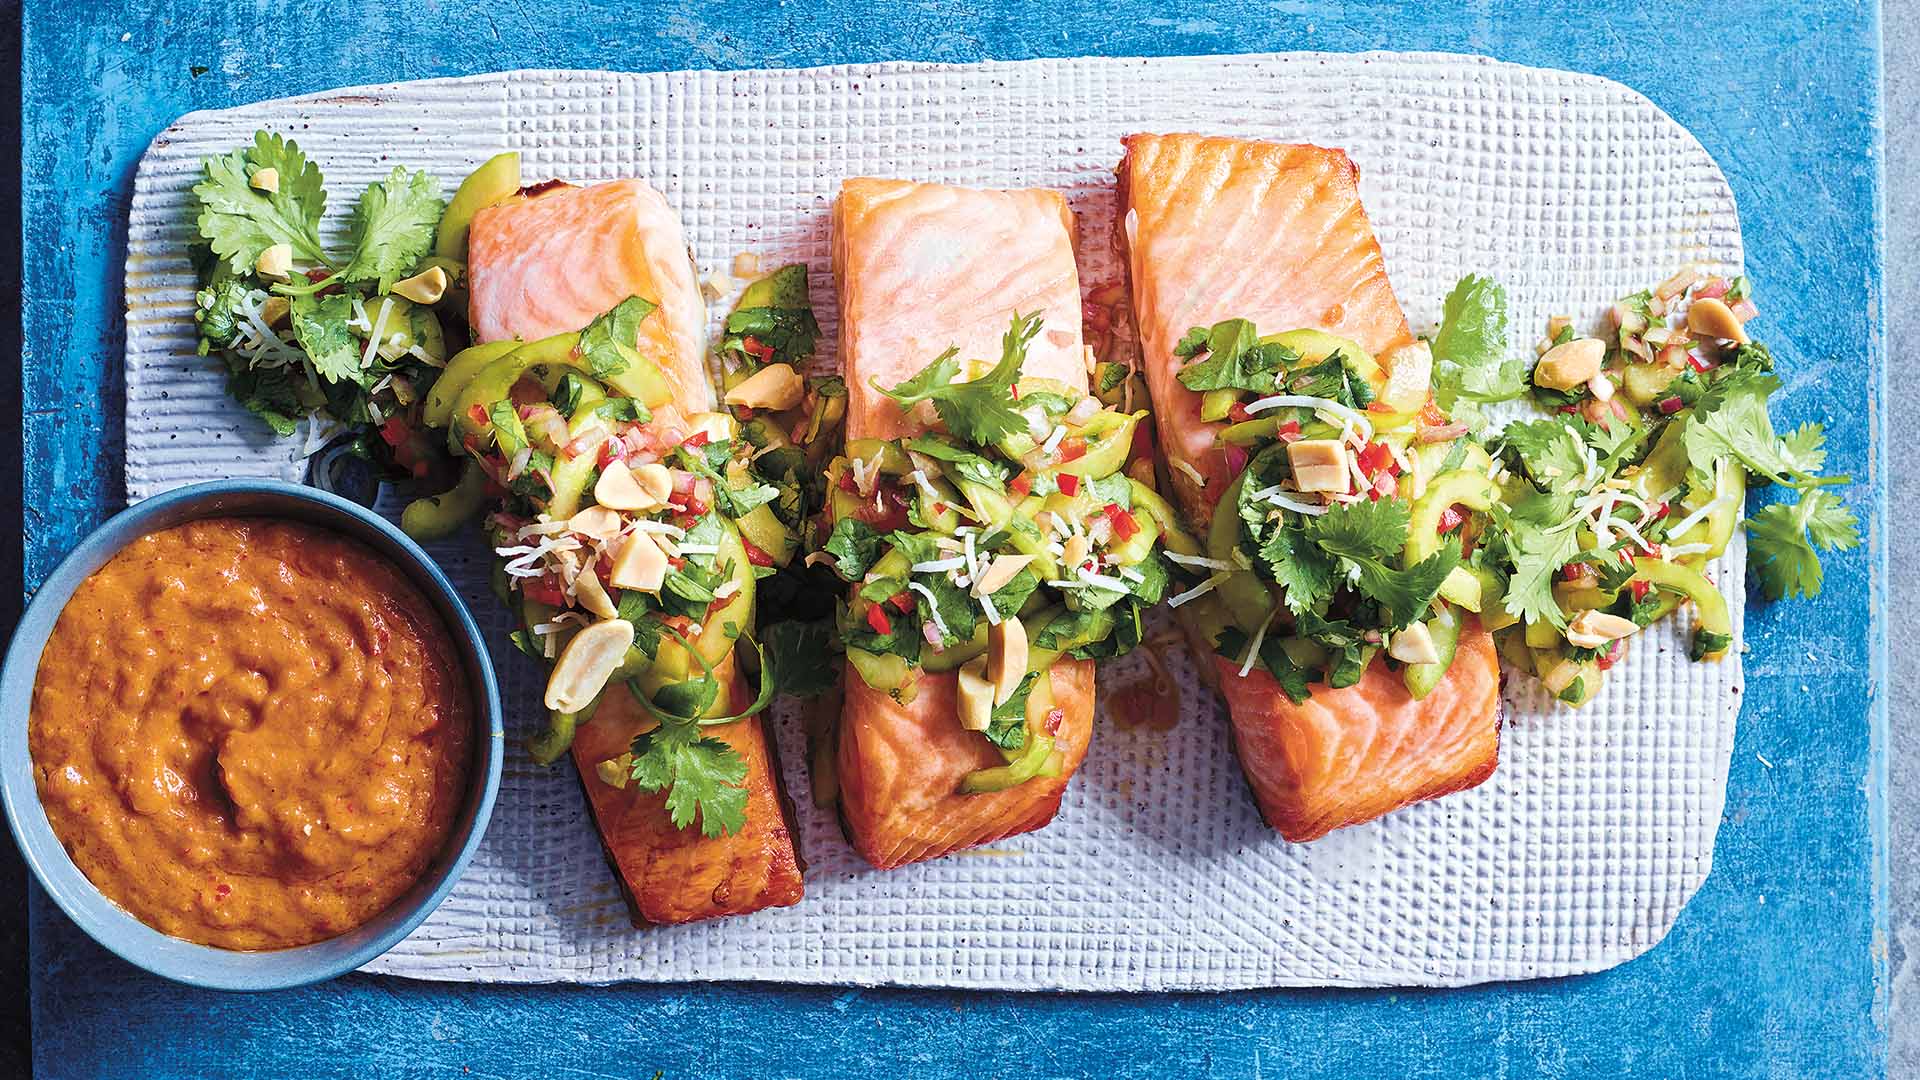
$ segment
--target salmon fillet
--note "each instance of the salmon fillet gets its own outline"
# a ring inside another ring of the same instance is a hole
[[[729,744],[747,762],[747,819],[743,830],[731,836],[708,840],[697,827],[675,828],[665,807],[665,794],[615,788],[596,777],[595,764],[627,751],[633,738],[654,723],[626,691],[610,688],[592,721],[579,727],[571,752],[609,862],[615,868],[636,926],[679,923],[797,904],[803,895],[802,866],[795,851],[792,809],[781,787],[776,751],[758,716],[702,731]],[[751,700],[730,656],[718,669],[727,681],[731,709],[743,707]]]
[[[1195,135],[1130,135],[1119,171],[1124,237],[1142,353],[1160,440],[1170,462],[1183,461],[1205,479],[1204,485],[1176,467],[1168,477],[1190,526],[1204,535],[1231,476],[1216,437],[1225,424],[1200,421],[1201,396],[1180,384],[1174,346],[1189,329],[1236,317],[1249,319],[1264,332],[1314,328],[1355,340],[1388,367],[1395,350],[1413,340],[1359,194],[1357,168],[1340,150]],[[1410,803],[1473,787],[1492,774],[1498,758],[1498,663],[1490,636],[1470,619],[1446,677],[1424,700],[1412,699],[1398,674],[1375,662],[1356,685],[1335,691],[1317,683],[1308,702],[1296,706],[1263,669],[1239,677],[1238,665],[1216,656],[1212,672],[1229,708],[1238,756],[1265,820],[1291,842],[1315,839],[1336,828],[1368,821]],[[1194,607],[1180,613],[1197,650],[1212,653],[1212,641],[1195,622]]]
[[[1492,636],[1469,617],[1447,676],[1425,699],[1412,699],[1400,674],[1374,662],[1355,685],[1336,690],[1317,684],[1309,701],[1295,706],[1266,671],[1256,668],[1242,679],[1233,660],[1215,655],[1217,683],[1227,701],[1236,750],[1264,820],[1290,842],[1315,840],[1338,828],[1365,822],[1410,804],[1472,788],[1489,778],[1497,767],[1499,674]]]
[[[639,350],[659,365],[673,385],[675,402],[684,413],[710,410],[714,400],[703,359],[704,313],[679,220],[659,194],[637,180],[579,188],[563,187],[480,211],[472,225],[469,243],[472,324],[478,340],[533,339],[582,329],[594,318],[635,294],[660,305],[639,326]],[[708,840],[697,827],[676,829],[664,807],[664,795],[611,787],[597,779],[595,764],[623,752],[651,718],[624,692],[610,689],[592,721],[580,726],[571,750],[610,863],[631,905],[636,924],[676,923],[797,903],[802,893],[801,867],[774,749],[758,717],[705,730],[733,746],[747,763],[748,822],[740,833]],[[736,675],[728,676],[736,704],[747,704]]]
[[[1169,458],[1184,461],[1207,480],[1203,487],[1177,467],[1168,474],[1174,491],[1192,521],[1204,523],[1230,478],[1215,436],[1227,424],[1200,420],[1201,397],[1174,377],[1182,365],[1172,350],[1186,330],[1231,318],[1246,318],[1266,332],[1314,328],[1354,340],[1380,360],[1414,339],[1386,274],[1384,260],[1359,197],[1357,169],[1343,151],[1196,135],[1128,136],[1120,176],[1134,305],[1160,442]]]
[[[879,869],[889,869],[1038,829],[1053,820],[1072,774],[1085,759],[1094,716],[1094,662],[1062,660],[1048,671],[1054,704],[1065,716],[1055,737],[1064,761],[1060,777],[1038,777],[1006,790],[972,795],[957,794],[961,782],[969,772],[1005,764],[1004,756],[976,732],[963,730],[956,719],[955,678],[951,673],[924,673],[915,700],[903,706],[850,671],[846,674],[837,755],[843,821],[857,852]]]
[[[855,179],[844,181],[833,217],[833,263],[841,303],[841,348],[849,394],[847,438],[893,439],[920,433],[930,415],[906,412],[870,384],[873,378],[890,387],[914,374],[951,346],[964,359],[996,361],[1012,315],[1041,311],[1045,326],[1029,349],[1021,377],[1055,379],[1084,389],[1087,384],[1071,213],[1059,193],[1041,190],[985,191],[897,180]]]
[[[1084,389],[1087,385],[1071,215],[1062,196],[1049,190],[985,191],[903,181],[856,179],[845,182],[834,210],[833,259],[841,306],[841,349],[849,395],[847,438],[897,438],[926,430],[928,416],[904,411],[870,384],[893,385],[910,377],[952,345],[964,359],[996,360],[1013,314],[1040,311],[1046,324],[1030,347],[1022,378],[1046,377]],[[1000,752],[958,723],[954,673],[922,672],[914,701],[903,706],[848,671],[836,750],[843,821],[855,850],[877,867],[891,868],[1040,828],[1053,818],[1071,775],[1085,758],[1094,718],[1093,662],[1062,659],[1051,669],[1049,682],[1064,717],[1056,737],[1065,761],[1061,776],[1036,778],[1003,792],[958,795],[960,779],[976,769],[1005,764]]]
[[[638,349],[671,379],[683,411],[711,410],[714,398],[704,356],[705,311],[679,218],[663,196],[640,180],[622,180],[581,188],[562,185],[478,211],[471,225],[469,243],[470,323],[476,343],[515,338],[529,341],[585,328],[592,320],[632,296],[641,296],[660,308],[641,323]]]

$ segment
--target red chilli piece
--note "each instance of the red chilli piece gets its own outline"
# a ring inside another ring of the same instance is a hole
[[[773,347],[759,341],[756,337],[749,335],[743,339],[742,344],[743,349],[750,356],[762,363],[770,362],[776,352]]]
[[[867,608],[865,620],[869,626],[875,633],[884,635],[892,633],[891,621],[879,605],[875,604]]]
[[[1370,478],[1377,476],[1380,472],[1390,467],[1393,463],[1391,451],[1384,443],[1368,443],[1356,457],[1356,462],[1363,473]]]
[[[1015,477],[1009,484],[1009,490],[1018,497],[1025,498],[1031,491],[1032,479],[1024,472]]]
[[[1652,586],[1649,581],[1642,579],[1635,579],[1629,582],[1629,590],[1636,601],[1644,600],[1652,590]]]
[[[1060,492],[1070,497],[1076,495],[1079,489],[1080,478],[1076,474],[1062,473],[1057,478],[1057,482]]]
[[[1611,642],[1606,652],[1596,659],[1596,665],[1598,669],[1604,671],[1616,665],[1622,657],[1625,645],[1624,639],[1617,639]]]
[[[1131,513],[1121,508],[1115,503],[1110,503],[1103,509],[1110,522],[1115,536],[1123,543],[1129,540],[1140,531],[1139,524]]]
[[[681,442],[682,446],[697,449],[706,446],[710,440],[709,433],[703,429],[694,432]]]
[[[1439,534],[1444,535],[1449,534],[1460,527],[1466,519],[1466,515],[1462,512],[1457,504],[1443,510],[1439,519]]]
[[[761,567],[769,567],[774,565],[774,559],[770,554],[760,548],[742,534],[741,540],[745,553],[750,564]]]
[[[1060,448],[1061,462],[1070,462],[1085,456],[1087,449],[1086,439],[1078,436],[1063,439]]]
[[[1236,401],[1230,407],[1228,414],[1229,419],[1238,424],[1250,422],[1253,418],[1242,402]]]
[[[1660,400],[1656,406],[1663,415],[1674,415],[1684,407],[1684,403],[1678,395],[1671,395]]]
[[[904,614],[912,611],[915,603],[913,595],[909,592],[901,592],[889,598],[887,602],[893,606],[896,610]]]
[[[392,447],[398,448],[407,440],[410,430],[409,426],[404,418],[397,416],[388,418],[381,426],[380,433],[382,440]]]

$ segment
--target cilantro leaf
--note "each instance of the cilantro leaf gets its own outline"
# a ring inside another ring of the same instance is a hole
[[[881,536],[865,522],[850,517],[839,519],[822,549],[835,559],[835,569],[841,578],[849,582],[861,580],[881,554],[884,542]]]
[[[326,263],[317,230],[326,205],[321,173],[292,140],[264,131],[256,131],[253,146],[203,160],[204,179],[191,190],[201,206],[196,228],[217,256],[227,261],[235,273],[250,274],[263,251],[276,244],[286,243],[303,262]],[[262,169],[273,169],[278,175],[278,190],[269,193],[250,186],[251,177]]]
[[[904,445],[906,449],[941,462],[958,478],[1000,489],[1007,481],[1007,467],[987,457],[962,448],[935,436],[919,436],[906,441]]]
[[[225,262],[219,262],[203,287],[196,292],[193,318],[200,332],[199,353],[205,356],[212,348],[223,348],[232,343],[239,329],[240,309],[249,290],[243,281],[233,275]]]
[[[355,254],[339,275],[346,281],[377,281],[379,292],[389,292],[394,282],[407,275],[433,245],[435,229],[446,204],[439,194],[439,181],[434,175],[397,166],[385,180],[372,183],[363,193],[349,221],[348,241]]]
[[[1397,500],[1379,499],[1332,505],[1324,515],[1308,519],[1305,528],[1306,536],[1332,554],[1355,559],[1378,559],[1399,551],[1406,546],[1410,515],[1407,505]]]
[[[1844,551],[1859,545],[1858,518],[1832,493],[1816,488],[1803,491],[1796,504],[1777,503],[1764,507],[1745,523],[1749,541],[1749,564],[1766,596],[1776,600],[1790,596],[1815,597],[1821,592],[1824,577],[1817,550]]]
[[[720,346],[721,353],[742,357],[749,357],[756,363],[788,363],[797,367],[813,354],[820,329],[811,308],[762,308],[737,309],[729,314]],[[748,336],[772,351],[771,356],[755,356],[748,352],[745,343]]]
[[[269,368],[252,368],[238,354],[225,354],[229,368],[227,387],[229,394],[245,408],[258,416],[282,437],[294,434],[298,426],[298,419],[312,410],[302,393],[306,388],[303,376],[291,365]]]
[[[1284,526],[1275,529],[1259,549],[1259,558],[1277,584],[1282,587],[1284,604],[1296,615],[1319,606],[1332,596],[1338,584],[1338,568],[1332,558],[1316,545],[1307,542],[1302,531],[1296,528]]]
[[[637,349],[639,326],[658,306],[652,302],[639,296],[630,296],[608,311],[595,317],[581,333],[578,349],[589,370],[595,377],[603,380],[624,373],[630,364],[624,350]]]
[[[738,832],[746,822],[747,792],[745,786],[747,763],[730,745],[716,737],[702,735],[698,723],[663,721],[659,726],[634,738],[631,749],[633,757],[630,776],[640,790],[651,792],[667,791],[666,807],[676,828],[685,828],[699,817],[702,834],[710,839]]]
[[[1551,588],[1562,567],[1579,552],[1578,531],[1569,520],[1561,526],[1542,527],[1514,515],[1507,515],[1505,543],[1513,566],[1504,600],[1506,610],[1515,617],[1531,622],[1547,622],[1563,630],[1567,621]]]
[[[1004,750],[1018,750],[1027,742],[1026,712],[1033,685],[1039,673],[1029,671],[1007,701],[994,707],[990,714],[989,727],[983,734],[990,742]]]
[[[758,481],[749,470],[742,481],[730,481],[725,473],[732,456],[731,441],[709,442],[701,447],[680,446],[675,449],[675,461],[683,468],[707,478],[711,483],[715,505],[727,517],[737,520],[753,510],[780,497],[780,488]]]
[[[1500,437],[1504,447],[1515,455],[1533,483],[1542,490],[1553,491],[1584,478],[1587,468],[1583,442],[1575,428],[1557,418],[1508,423]]]
[[[1806,422],[1781,438],[1780,448],[1783,456],[1801,472],[1808,474],[1817,473],[1823,467],[1826,456],[1824,430],[1820,423]]]
[[[1289,390],[1294,393],[1333,400],[1357,409],[1363,409],[1373,402],[1375,396],[1372,388],[1343,353],[1336,351],[1318,363],[1289,377]]]
[[[1697,487],[1711,487],[1715,463],[1722,458],[1738,459],[1750,472],[1779,483],[1808,478],[1811,471],[1800,467],[1795,455],[1816,449],[1800,431],[1795,434],[1796,441],[1789,446],[1776,436],[1767,409],[1767,398],[1782,385],[1777,377],[1752,371],[1735,371],[1715,382],[1700,399],[1681,434]]]
[[[1014,316],[1004,340],[1001,361],[983,377],[965,382],[953,382],[961,372],[956,349],[949,349],[913,377],[889,390],[875,382],[873,386],[904,408],[908,410],[922,401],[930,401],[952,434],[976,445],[988,445],[1014,433],[1027,431],[1026,418],[1015,408],[1012,390],[1019,377],[1030,343],[1044,325],[1038,313]]]
[[[1445,299],[1441,326],[1431,343],[1434,363],[1433,378],[1436,401],[1442,410],[1451,411],[1459,399],[1484,404],[1520,398],[1528,386],[1524,357],[1508,354],[1508,304],[1504,288],[1491,279],[1470,274],[1460,280]]]
[[[353,313],[351,299],[343,293],[315,299],[312,295],[296,295],[289,299],[290,320],[297,340],[320,377],[331,382],[361,382],[365,376],[362,367],[362,354],[359,342],[347,325]]]
[[[1443,583],[1460,561],[1459,538],[1450,535],[1438,551],[1413,566],[1400,570],[1390,569],[1377,559],[1355,559],[1360,571],[1358,585],[1360,593],[1382,606],[1387,630],[1397,631],[1424,617]]]
[[[1296,352],[1280,344],[1258,344],[1255,325],[1244,319],[1230,319],[1216,324],[1205,334],[1204,345],[1196,345],[1183,354],[1190,356],[1205,352],[1205,357],[1180,369],[1176,376],[1184,386],[1197,392],[1221,389],[1236,389],[1268,394],[1274,390],[1278,373],[1299,360]],[[1198,328],[1194,329],[1181,344],[1186,345]]]
[[[968,592],[956,585],[946,574],[926,573],[914,577],[919,584],[933,594],[935,600],[930,604],[926,596],[915,590],[916,608],[920,620],[924,622],[933,619],[935,611],[946,630],[943,647],[970,640],[974,636],[979,611]]]

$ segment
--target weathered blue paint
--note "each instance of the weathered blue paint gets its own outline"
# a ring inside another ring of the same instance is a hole
[[[1700,136],[1733,181],[1773,340],[1791,365],[1790,417],[1829,419],[1833,464],[1870,480],[1848,495],[1874,532],[1869,548],[1833,561],[1819,602],[1750,609],[1748,687],[1714,873],[1667,941],[1640,960],[1594,977],[1447,992],[1257,992],[1212,996],[1049,996],[707,986],[498,989],[356,977],[308,990],[248,998],[184,991],[131,972],[37,902],[33,930],[35,1060],[42,1076],[475,1075],[731,1077],[1156,1075],[1161,1076],[1847,1076],[1879,1075],[1885,1042],[1884,488],[1878,15],[1874,5],[1789,0],[1688,9],[1618,0],[1563,4],[1188,1],[1178,5],[1099,0],[919,2],[870,13],[850,0],[636,3],[419,0],[377,6],[330,0],[149,0],[91,6],[28,5],[25,68],[25,571],[31,584],[119,502],[120,276],[130,172],[148,138],[181,112],[340,85],[531,66],[657,69],[1110,54],[1187,54],[1279,49],[1442,49],[1602,73],[1642,90]]]

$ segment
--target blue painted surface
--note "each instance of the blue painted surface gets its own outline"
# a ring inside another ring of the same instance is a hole
[[[661,69],[1109,54],[1181,54],[1287,49],[1441,49],[1605,74],[1643,91],[1696,133],[1722,164],[1738,195],[1771,340],[1790,365],[1788,416],[1829,420],[1833,467],[1873,479],[1848,495],[1874,532],[1869,547],[1833,562],[1819,602],[1749,609],[1748,688],[1713,874],[1667,940],[1642,959],[1593,977],[1445,992],[1273,992],[1139,997],[852,991],[731,986],[498,989],[358,977],[262,998],[183,991],[139,974],[96,948],[37,897],[32,940],[35,1057],[41,1076],[393,1075],[722,1077],[1155,1075],[1160,1076],[1879,1076],[1885,1049],[1884,375],[1880,283],[1879,27],[1875,5],[1788,0],[1684,9],[1614,0],[1575,4],[1247,2],[916,2],[874,15],[854,3],[531,3],[149,0],[28,11],[24,65],[26,580],[37,583],[84,531],[120,505],[120,277],[130,173],[147,140],[179,113],[340,85],[531,66]]]

